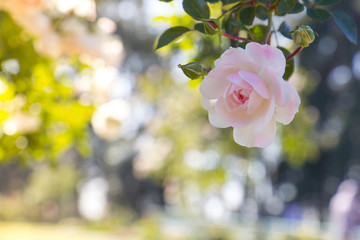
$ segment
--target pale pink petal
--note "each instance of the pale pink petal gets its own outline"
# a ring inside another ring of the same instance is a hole
[[[208,112],[208,116],[210,124],[215,127],[220,128],[226,128],[232,126],[227,122],[220,116],[214,111],[216,110],[209,110]]]
[[[253,88],[250,84],[245,81],[240,77],[239,73],[236,72],[236,73],[231,74],[227,76],[227,78],[230,82],[234,84],[240,88],[246,89],[248,90],[252,90]]]
[[[207,110],[208,110],[209,123],[215,127],[221,128],[225,128],[230,126],[230,124],[225,121],[221,116],[216,114],[215,109],[216,100],[211,100],[206,98],[202,96],[201,99],[201,103],[203,107]]]
[[[209,99],[203,96],[201,96],[201,104],[205,110],[208,110],[215,107],[215,104],[217,100],[213,99]]]
[[[245,54],[245,50],[240,48],[230,48],[222,54],[222,56],[214,62],[215,68],[208,73],[204,78],[200,86],[200,92],[205,96],[210,99],[216,99],[220,97],[224,92],[229,82],[226,78],[229,74],[236,73],[243,69],[253,72],[259,72],[260,70],[257,64],[249,57]]]
[[[247,105],[247,113],[250,115],[254,114],[258,109],[261,105],[263,101],[263,98],[255,91],[253,91],[250,95]]]
[[[243,127],[247,125],[252,121],[252,117],[248,113],[247,115],[246,107],[244,106],[231,110],[228,109],[223,98],[219,98],[215,105],[215,110],[216,114],[220,116],[233,127]]]
[[[285,82],[282,77],[278,76],[279,75],[274,74],[272,68],[268,67],[267,67],[263,69],[263,70],[259,75],[266,83],[268,87],[270,92],[274,94],[275,98],[276,105],[279,106],[283,107],[287,104],[289,99],[289,95],[285,88]]]
[[[275,112],[275,99],[273,94],[269,100],[264,100],[263,102],[254,115],[253,120],[253,128],[255,132],[260,132],[271,120]]]
[[[263,148],[269,145],[274,141],[276,134],[276,123],[275,118],[272,118],[270,122],[258,133],[256,133],[253,129],[251,125],[247,127],[241,128],[234,128],[233,134],[234,140],[234,141],[240,145],[248,147],[256,147]]]
[[[240,128],[234,128],[233,134],[234,140],[237,144],[247,147],[253,147],[256,135],[256,134],[250,126],[246,127]]]
[[[284,107],[278,107],[277,106],[275,116],[276,114],[276,120],[281,123],[285,125],[289,124],[293,119],[295,115],[298,111],[299,106],[301,101],[296,89],[287,82],[285,82],[286,91],[288,92],[289,96],[289,100],[288,104]]]
[[[251,42],[246,45],[246,54],[250,57],[258,64],[261,69],[267,67],[271,67],[275,73],[276,73],[280,76],[281,76],[285,73],[286,60],[282,52],[277,48],[273,46],[267,45],[262,45],[257,43]]]
[[[201,84],[199,89],[201,93],[201,94],[210,99],[217,99],[223,95],[229,83],[229,81],[225,78],[229,75],[238,71],[239,68],[235,66],[229,66],[225,67],[225,66],[221,68],[216,68],[210,71],[208,75],[205,76]]]
[[[240,48],[230,48],[223,53],[220,58],[219,58],[214,62],[215,68],[230,67],[236,66],[238,70],[238,71],[243,69],[249,71],[256,72],[260,71],[260,70],[257,64],[253,60],[253,59],[246,54],[244,49]]]
[[[267,99],[270,97],[269,92],[265,83],[264,82],[258,75],[251,72],[246,71],[242,70],[243,71],[239,71],[239,75],[242,79],[248,83],[253,87],[255,91],[259,93],[263,98]]]
[[[271,121],[267,124],[265,128],[263,128],[261,132],[256,135],[254,143],[254,147],[259,147],[263,148],[268,146],[269,145],[274,141],[276,134],[276,121],[274,116]]]

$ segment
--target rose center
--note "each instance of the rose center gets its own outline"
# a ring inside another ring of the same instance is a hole
[[[225,102],[227,107],[229,110],[233,110],[239,107],[244,107],[246,106],[249,99],[250,93],[251,95],[251,90],[245,89],[246,88],[241,88],[237,86],[234,84],[230,84],[228,88],[224,97]]]
[[[236,98],[239,103],[244,104],[245,104],[245,102],[249,99],[249,95],[250,95],[248,91],[244,89],[239,89],[241,90],[235,90],[233,93],[233,94]]]

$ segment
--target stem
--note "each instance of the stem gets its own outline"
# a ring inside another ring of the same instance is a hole
[[[240,41],[249,42],[256,42],[256,41],[245,38],[244,38],[237,36],[231,35],[225,32],[222,32],[221,35],[231,39]]]
[[[264,43],[268,43],[269,42],[270,32],[271,34],[272,20],[272,11],[269,11],[268,22],[268,23],[265,36],[264,41]]]
[[[290,60],[300,52],[302,52],[300,51],[304,48],[300,46],[295,50],[295,51],[286,58],[286,61],[289,61]]]
[[[270,32],[269,36],[267,40],[266,44],[269,45],[271,44],[271,40],[270,42],[271,38],[273,32]]]

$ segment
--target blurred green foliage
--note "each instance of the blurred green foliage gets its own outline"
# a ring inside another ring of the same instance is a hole
[[[54,161],[68,149],[75,148],[82,154],[89,154],[89,149],[87,141],[87,129],[89,120],[94,107],[81,105],[77,98],[73,83],[63,77],[55,77],[54,73],[59,63],[41,55],[34,50],[34,42],[28,34],[14,23],[9,15],[4,12],[0,12],[0,83],[1,88],[0,95],[0,119],[2,131],[0,135],[0,161],[19,160],[25,162],[32,160],[40,161],[49,160]],[[79,64],[74,66],[79,69],[85,67]]]

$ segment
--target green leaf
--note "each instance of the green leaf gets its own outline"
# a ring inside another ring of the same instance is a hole
[[[242,1],[240,0],[241,1],[238,0],[221,0],[224,6],[225,5],[233,3],[238,3]]]
[[[291,30],[287,23],[284,20],[281,25],[280,25],[278,30],[281,34],[287,38],[292,39],[292,34],[290,32]]]
[[[294,8],[296,4],[297,1],[295,0],[280,0],[278,6],[277,10],[279,14],[280,13],[286,13],[291,12]]]
[[[210,11],[206,1],[204,0],[183,0],[183,7],[186,13],[188,14],[195,19],[208,19],[210,16]]]
[[[234,29],[234,25],[232,23],[233,21],[231,16],[229,15],[225,15],[225,16],[222,22],[222,27],[223,31],[225,31],[227,33],[232,33]]]
[[[155,50],[156,50],[163,47],[176,40],[184,34],[191,30],[190,29],[180,26],[176,26],[178,27],[173,27],[169,29],[168,29],[163,33],[160,36],[156,44]]]
[[[283,76],[284,80],[288,80],[291,76],[293,73],[295,68],[294,59],[293,57],[291,60],[290,58],[290,60],[286,62],[286,67],[285,72]],[[283,53],[285,57],[289,56],[290,54],[290,53],[287,49],[280,47],[278,47]]]
[[[256,17],[257,17],[262,20],[266,20],[268,17],[268,9],[266,7],[259,5],[256,9]]]
[[[224,4],[223,3],[222,10],[226,11],[233,10],[238,9],[236,8],[241,7],[241,3],[237,2],[234,3]]]
[[[167,2],[171,2],[173,0],[158,0],[160,1]]]
[[[237,28],[241,30],[243,30],[247,32],[250,39],[257,40],[258,40],[256,35],[250,30],[248,28],[245,24],[239,22],[233,21],[230,22],[230,23]]]
[[[219,1],[220,0],[206,0],[206,2],[213,3],[215,3]]]
[[[244,9],[240,12],[240,21],[246,25],[252,25],[253,22],[255,17],[255,8],[253,7],[249,7]]]
[[[353,21],[346,13],[339,11],[335,11],[332,13],[332,17],[336,24],[344,34],[352,43],[357,44],[357,38],[358,34],[357,33],[357,29],[356,25]]]
[[[196,23],[194,26],[194,30],[195,30],[204,34],[206,34],[205,31],[204,24],[202,23]]]
[[[288,13],[292,14],[295,14],[300,13],[304,10],[304,6],[298,2],[295,4],[295,5],[294,9],[290,12]]]
[[[308,8],[307,11],[307,15],[311,18],[315,20],[321,21],[321,22],[325,21],[330,17],[330,13],[327,10],[318,8],[317,9],[313,8]]]
[[[257,25],[253,26],[250,30],[253,34],[255,37],[256,35],[256,39],[252,39],[255,40],[260,41],[265,38],[265,34],[267,29],[267,26],[263,25]],[[248,34],[251,36],[250,37],[254,38],[251,35],[252,34]]]
[[[316,0],[315,3],[315,4],[320,5],[329,5],[337,3],[339,0]]]
[[[234,26],[240,29],[247,29],[245,25],[245,24],[235,21],[231,21],[230,23]]]
[[[311,6],[311,4],[309,0],[303,0],[304,4],[309,7]]]

